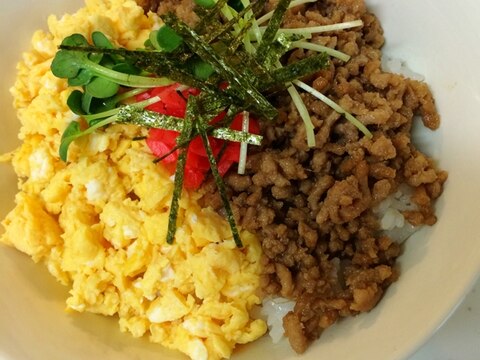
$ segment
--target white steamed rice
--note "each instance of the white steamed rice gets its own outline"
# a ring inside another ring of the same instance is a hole
[[[273,343],[277,343],[281,340],[284,335],[283,321],[283,317],[288,313],[294,309],[295,303],[294,301],[285,298],[279,297],[275,298],[268,298],[264,299],[262,305],[261,314],[265,320],[266,319],[269,330],[269,334],[271,338]]]
[[[411,225],[404,217],[401,211],[411,211],[419,209],[411,200],[411,196],[413,192],[413,189],[407,185],[401,185],[398,190],[380,203],[374,210],[380,221],[380,226],[386,236],[389,236],[391,239],[400,243],[404,241],[414,233],[419,230],[420,227]]]

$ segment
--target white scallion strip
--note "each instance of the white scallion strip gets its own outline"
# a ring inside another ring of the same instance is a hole
[[[237,12],[234,9],[227,5],[224,5],[221,10],[222,14],[226,17],[227,20],[232,20],[235,16]]]
[[[255,53],[256,49],[252,44],[249,36],[244,36],[243,41],[244,46],[246,51],[251,54]],[[249,21],[253,18],[253,13],[250,9],[244,16],[244,20]],[[248,7],[250,4],[250,0],[241,0],[241,2],[244,7]],[[256,22],[254,19],[252,22],[252,27]],[[260,31],[257,24],[257,29],[259,33]],[[261,37],[261,32],[260,35]]]
[[[277,31],[280,33],[289,34],[300,34],[300,35],[326,32],[342,30],[358,27],[363,25],[363,20],[355,20],[346,22],[327,25],[309,27],[297,28],[281,28]],[[260,27],[261,31],[265,31],[266,26]]]
[[[292,43],[293,48],[294,47],[299,48],[316,51],[319,52],[324,52],[331,56],[339,59],[346,62],[350,60],[350,56],[344,53],[326,46],[309,42],[305,41],[297,41]]]
[[[226,5],[222,7],[221,11],[225,18],[230,21],[231,20],[236,16],[237,16],[238,12],[229,6],[227,5]],[[238,24],[239,23],[235,23],[233,27],[234,29],[234,33],[237,34],[241,31],[241,29]]]
[[[245,47],[245,49],[248,53],[253,54],[256,52],[256,49],[252,44],[249,37],[247,36],[243,38],[243,43]]]
[[[244,16],[252,21],[252,31],[254,35],[257,42],[260,42],[262,37],[262,33],[260,29],[258,21],[254,18],[254,15],[252,10],[251,10]],[[250,4],[250,0],[241,0],[242,4],[244,7],[248,7]],[[244,38],[249,39],[248,35]],[[253,51],[255,51],[255,49],[252,45]]]
[[[224,5],[221,10],[222,14],[226,17],[227,20],[231,20],[238,15],[237,11],[228,5]],[[253,19],[252,28],[254,36],[257,41],[262,38],[262,33],[259,26],[255,19]],[[248,53],[254,53],[256,49],[251,43],[251,40],[249,36],[245,36],[243,40],[244,45]],[[233,24],[234,34],[238,35],[241,31],[241,28],[238,23]],[[253,17],[253,13],[251,10],[245,14],[244,19],[248,21]],[[241,0],[243,6],[246,7],[250,5],[250,0]]]
[[[259,41],[255,36],[255,34],[253,34],[253,31],[249,31],[248,34],[249,37],[252,42],[256,42],[260,43],[261,41],[261,40]],[[301,34],[298,34],[302,36],[304,40],[307,40],[312,38],[312,34],[310,33],[299,33]],[[259,27],[261,33],[263,33],[265,31],[265,27]],[[279,39],[278,38],[281,33],[282,32],[277,32],[275,39]]]
[[[295,87],[291,85],[286,89],[291,97],[293,102],[297,109],[304,123],[305,129],[306,130],[307,144],[310,148],[315,146],[315,142],[314,127],[309,114],[308,110]]]
[[[300,95],[294,86],[290,83],[286,83],[287,90],[292,100],[298,111],[301,118],[304,123],[307,141],[307,145],[310,147],[314,147],[316,143],[315,140],[314,127],[309,114],[308,110],[305,105]],[[282,64],[278,60],[276,64],[277,68],[281,68]]]
[[[302,5],[302,4],[315,2],[318,0],[295,0],[290,3],[289,8],[292,8],[296,6]],[[273,15],[273,11],[271,11],[265,14],[257,20],[258,24],[261,24],[269,20]]]
[[[346,119],[354,125],[363,133],[369,138],[372,138],[372,133],[356,118],[345,110],[340,106],[326,96],[321,93],[308,85],[298,80],[294,80],[293,83],[304,90],[317,98],[323,102],[334,110],[340,114],[344,115]]]
[[[243,175],[245,172],[247,153],[248,148],[248,144],[245,142],[241,142],[240,146],[240,150],[238,168],[238,174]],[[242,131],[244,132],[248,132],[249,130],[249,114],[247,111],[243,111]]]

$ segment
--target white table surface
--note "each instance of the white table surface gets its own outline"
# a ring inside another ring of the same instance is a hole
[[[447,321],[424,346],[408,360],[480,360],[480,279],[474,287],[454,313]]]

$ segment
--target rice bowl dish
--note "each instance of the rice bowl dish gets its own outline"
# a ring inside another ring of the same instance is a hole
[[[393,219],[396,221],[393,221],[392,219],[392,215],[394,218],[394,215],[398,215],[397,213],[393,213],[390,211],[390,218],[389,220],[388,216],[384,216],[384,223],[385,221],[384,227],[385,229],[389,229],[392,230],[392,227],[395,227],[395,225],[401,225],[401,221],[403,220]],[[397,195],[397,200],[403,196],[400,194]],[[242,356],[242,352],[241,351],[238,355],[238,356]],[[89,191],[94,192],[90,186],[91,190]],[[387,294],[387,299],[390,298]],[[413,238],[418,238],[418,236]],[[403,265],[402,268],[403,269],[404,269]],[[391,224],[395,223],[394,225]],[[396,226],[399,227],[401,226]]]

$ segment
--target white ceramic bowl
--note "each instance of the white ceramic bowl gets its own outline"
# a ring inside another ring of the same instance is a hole
[[[480,71],[478,67],[480,56],[480,34],[477,26],[480,20],[480,1],[464,0],[460,3],[448,0],[367,0],[370,7],[381,19],[387,38],[385,53],[392,57],[405,59],[411,69],[424,75],[433,90],[443,122],[439,131],[432,133],[422,132],[416,136],[423,149],[438,160],[439,164],[450,173],[444,194],[437,205],[439,221],[433,228],[425,229],[408,240],[405,252],[400,259],[402,274],[399,281],[390,287],[381,303],[372,312],[342,322],[332,327],[301,358],[294,355],[286,342],[273,346],[267,337],[236,351],[235,359],[335,359],[349,360],[405,359],[431,336],[453,310],[472,285],[480,270],[480,230],[478,216],[480,197],[480,166],[478,162],[480,123],[477,118],[480,107]],[[63,312],[67,291],[52,278],[42,266],[36,265],[28,258],[11,249],[0,247],[0,359],[149,359],[182,358],[177,354],[119,332],[116,320],[89,314],[69,315]],[[81,5],[81,1],[49,0],[42,1],[17,0],[0,2],[0,69],[2,73],[0,87],[1,131],[0,152],[11,150],[18,144],[16,137],[18,127],[8,91],[14,79],[14,68],[22,50],[27,50],[33,30],[46,26],[46,16],[51,13],[60,15]],[[0,163],[0,214],[1,218],[13,207],[16,179],[11,168]]]

